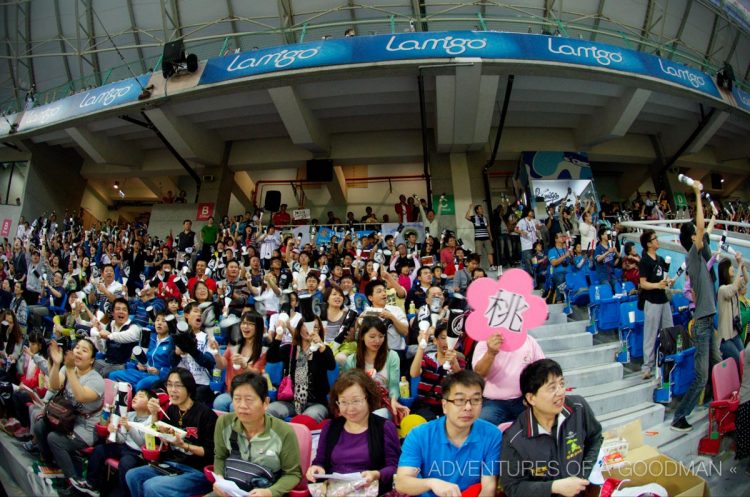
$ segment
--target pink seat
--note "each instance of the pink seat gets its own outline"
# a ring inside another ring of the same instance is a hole
[[[505,422],[498,425],[498,428],[502,431],[500,432],[504,432],[514,423],[511,421],[507,422]]]
[[[295,423],[288,423],[294,428],[298,442],[300,454],[300,466],[302,474],[302,478],[300,482],[293,490],[289,492],[289,497],[309,497],[305,475],[311,463],[312,437],[310,430],[306,426]]]
[[[699,454],[714,455],[718,453],[723,435],[736,430],[736,411],[739,405],[740,376],[734,358],[729,358],[715,365],[712,371],[712,380],[714,400],[709,404],[709,419],[708,434],[699,441]]]

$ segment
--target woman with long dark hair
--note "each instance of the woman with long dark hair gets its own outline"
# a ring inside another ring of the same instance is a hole
[[[231,393],[229,393],[233,378],[237,375],[247,372],[263,373],[266,362],[266,357],[262,350],[264,327],[263,317],[255,311],[250,311],[242,314],[239,326],[242,338],[238,344],[230,344],[223,355],[215,354],[216,367],[226,370],[225,377],[227,392],[220,394],[214,401],[213,405],[216,410],[234,412]]]
[[[741,337],[741,327],[739,298],[739,290],[742,284],[742,276],[747,281],[748,273],[740,253],[736,252],[737,270],[733,267],[731,259],[727,258],[721,260],[719,264],[719,285],[717,298],[718,308],[718,333],[721,339],[720,346],[722,359],[732,357],[739,366],[740,360],[739,356],[744,347]]]
[[[374,379],[381,388],[384,407],[390,415],[395,417],[399,420],[409,413],[409,409],[399,403],[400,358],[396,352],[389,349],[387,341],[387,326],[383,320],[374,316],[365,316],[362,320],[359,329],[356,353],[348,357],[343,370],[349,370],[355,368],[360,369]],[[382,410],[382,414],[387,414]]]
[[[278,330],[267,352],[267,362],[282,362],[292,381],[293,400],[277,401],[270,404],[267,413],[281,419],[300,414],[308,415],[320,423],[328,414],[326,399],[330,389],[327,372],[335,369],[336,365],[332,350],[323,343],[323,327],[320,319],[316,316],[312,322],[299,321],[294,333],[292,343],[285,345],[281,345],[283,330]]]

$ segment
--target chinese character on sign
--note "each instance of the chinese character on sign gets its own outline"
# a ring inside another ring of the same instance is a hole
[[[528,309],[528,305],[522,295],[501,289],[493,296],[489,297],[487,307],[484,314],[487,319],[488,325],[492,328],[504,328],[510,331],[517,333],[521,332],[523,321],[523,313]]]

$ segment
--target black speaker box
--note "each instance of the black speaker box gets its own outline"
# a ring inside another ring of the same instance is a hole
[[[183,57],[184,47],[184,43],[182,39],[179,39],[169,42],[164,45],[163,53],[162,62],[173,63],[177,63],[181,61]]]
[[[717,173],[711,173],[711,188],[715,190],[721,190],[723,186],[722,182],[722,178],[721,174]]]
[[[307,161],[306,166],[306,177],[308,181],[323,182],[329,182],[333,180],[333,161],[329,159],[316,159]]]
[[[269,190],[271,191],[267,191],[263,208],[266,211],[272,212],[276,212],[279,210],[281,203],[281,191]]]

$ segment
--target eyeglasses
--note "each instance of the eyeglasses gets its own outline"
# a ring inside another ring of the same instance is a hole
[[[656,237],[654,237],[650,239],[649,242],[657,241],[659,239]]]
[[[167,382],[166,385],[167,388],[185,388],[185,386],[183,384],[179,383],[175,383]]]
[[[356,407],[360,407],[365,403],[365,399],[361,398],[357,399],[354,399],[350,401],[336,401],[336,405],[340,408]]]
[[[464,407],[468,404],[475,407],[481,405],[484,399],[480,397],[476,397],[474,398],[470,398],[466,399],[462,398],[456,399],[444,399],[445,401],[453,404],[458,407]]]

